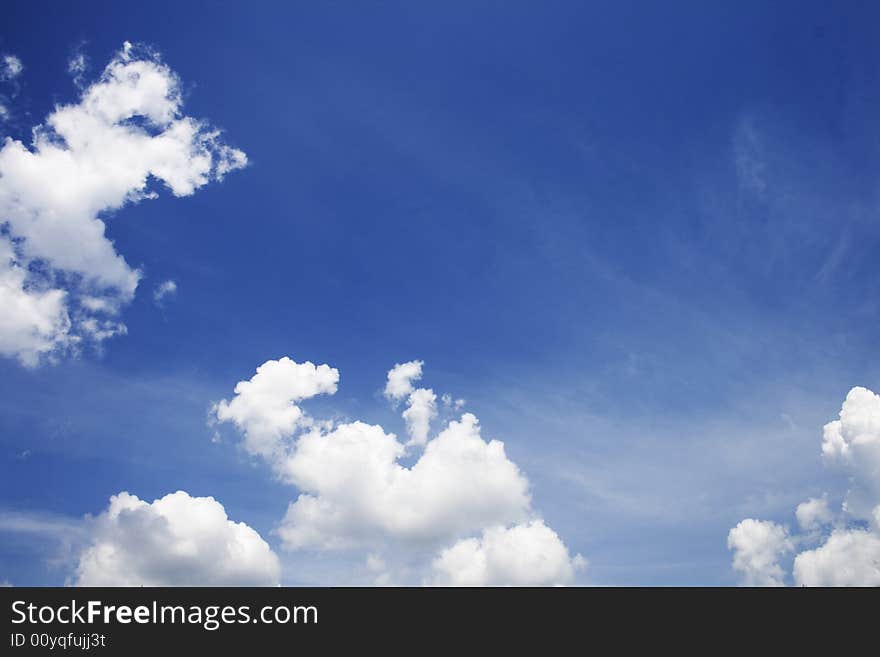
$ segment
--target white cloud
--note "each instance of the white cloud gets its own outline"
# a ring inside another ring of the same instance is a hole
[[[13,80],[19,76],[23,70],[23,65],[21,61],[17,56],[10,54],[4,54],[0,59],[0,80]]]
[[[399,401],[414,391],[413,382],[422,379],[422,373],[423,361],[415,360],[404,363],[395,365],[387,374],[387,381],[384,392],[385,396],[394,401]]]
[[[280,467],[286,478],[303,492],[290,506],[279,531],[286,547],[335,549],[361,545],[381,546],[385,541],[434,544],[490,526],[520,521],[528,517],[530,509],[528,482],[514,463],[507,458],[502,442],[482,440],[477,420],[472,414],[465,414],[428,443],[417,462],[410,469],[397,462],[404,454],[404,446],[380,427],[359,422],[339,425],[329,432],[314,430],[301,435],[292,451]]]
[[[148,187],[152,179],[161,182],[176,196],[188,196],[200,187],[247,163],[245,154],[222,143],[218,132],[200,121],[182,114],[182,99],[178,77],[154,54],[127,44],[106,67],[98,80],[83,90],[77,103],[57,106],[34,131],[31,147],[8,137],[0,150],[0,220],[15,243],[12,254],[14,271],[28,273],[17,289],[18,296],[57,291],[55,305],[61,305],[71,323],[64,331],[49,333],[40,314],[29,329],[15,325],[16,335],[0,337],[0,341],[14,346],[22,330],[39,337],[36,349],[27,343],[15,356],[32,363],[35,353],[61,352],[84,341],[98,341],[122,332],[121,325],[99,316],[93,301],[101,298],[116,309],[133,298],[141,273],[127,264],[106,235],[104,218],[125,205],[154,197],[156,193]]]
[[[84,76],[88,68],[88,59],[84,53],[79,49],[68,59],[68,72],[72,77],[77,87],[82,85]]]
[[[300,495],[291,503],[277,530],[285,549],[319,551],[362,551],[365,567],[375,582],[387,583],[405,572],[427,568],[421,579],[443,575],[442,567],[435,573],[432,566],[440,550],[462,540],[477,540],[478,553],[490,555],[484,582],[519,583],[525,576],[519,568],[536,568],[534,581],[568,582],[581,559],[571,559],[557,535],[534,516],[527,479],[506,454],[503,442],[483,439],[477,417],[467,412],[430,439],[427,422],[436,410],[405,418],[414,437],[424,448],[411,465],[405,445],[380,426],[357,421],[336,423],[304,420],[305,414],[294,402],[322,393],[335,393],[339,372],[326,366],[299,365],[285,358],[260,365],[254,378],[236,385],[236,397],[215,406],[217,420],[234,422],[244,435],[244,447],[251,453],[265,458],[282,480],[297,487]],[[436,396],[428,389],[414,389],[411,382],[421,377],[421,360],[396,366],[389,374],[386,395],[392,399],[415,396],[407,410],[436,406]],[[523,566],[504,551],[504,546],[522,543],[531,565]]]
[[[779,562],[780,557],[793,549],[793,544],[785,528],[773,522],[750,519],[746,519],[730,530],[728,537],[728,548],[734,551],[733,568],[742,574],[747,586],[782,586],[784,582],[784,572]]]
[[[545,586],[567,584],[573,580],[575,571],[585,566],[585,561],[578,555],[573,558],[556,533],[539,519],[508,528],[496,527],[485,529],[480,537],[460,540],[451,547],[443,550],[432,564],[435,574],[431,583],[438,585],[469,586],[512,585],[517,586]]]
[[[795,512],[798,523],[801,529],[805,531],[813,531],[818,530],[822,527],[831,523],[833,519],[833,515],[828,505],[828,501],[826,497],[819,498],[810,498],[809,500],[798,505]]]
[[[408,407],[402,414],[407,426],[411,444],[418,445],[423,445],[427,443],[430,426],[430,422],[437,417],[436,396],[431,389],[420,388],[415,390],[408,396]]]
[[[67,294],[64,290],[49,288],[27,283],[27,272],[15,259],[12,244],[0,235],[0,307],[4,308],[0,316],[0,355],[17,358],[28,367],[36,365],[42,355],[54,351],[58,345],[67,344],[72,338],[70,334],[71,322],[67,312],[66,303]]]
[[[175,281],[171,280],[166,280],[158,285],[155,289],[153,295],[154,302],[158,305],[161,305],[166,297],[175,295],[177,291],[177,285]]]
[[[212,497],[192,497],[185,492],[179,491],[149,503],[125,492],[112,497],[108,508],[93,521],[91,541],[80,555],[73,584],[82,586],[276,586],[280,579],[280,563],[269,546],[249,525],[229,521],[223,506]]]
[[[854,387],[847,395],[837,420],[825,424],[822,443],[822,455],[828,465],[837,469],[848,478],[850,485],[840,514],[832,512],[826,497],[812,498],[797,507],[795,514],[803,534],[791,538],[791,544],[816,546],[802,551],[794,557],[793,576],[795,584],[806,586],[857,586],[880,585],[880,396],[862,387]],[[747,583],[760,578],[749,573],[753,572],[770,572],[772,579],[782,580],[781,570],[775,558],[767,571],[763,571],[763,564],[767,564],[774,549],[777,555],[789,549],[779,534],[783,529],[774,523],[746,520],[732,530],[729,545],[734,551],[734,568],[745,574]],[[756,523],[764,529],[765,547],[755,560],[756,566],[749,571],[748,545],[761,543],[761,535],[752,524],[751,532],[742,532],[735,541],[734,534],[746,523]]]
[[[852,485],[845,501],[846,511],[856,518],[871,521],[874,508],[880,503],[880,396],[862,387],[854,387],[848,394],[842,406],[838,419],[824,426],[822,449],[823,456],[829,464],[840,469],[850,478]]]
[[[223,400],[215,405],[213,411],[220,422],[232,421],[245,436],[244,446],[250,454],[273,458],[283,447],[282,443],[303,423],[307,423],[307,418],[296,402],[322,394],[335,394],[340,373],[327,365],[316,366],[310,362],[299,364],[287,357],[277,360],[271,360],[258,367],[254,376],[249,380],[240,382],[234,387],[235,396],[231,401]]]
[[[444,406],[453,408],[457,410],[461,409],[467,402],[463,399],[454,399],[449,393],[444,393],[441,398],[441,400]]]
[[[793,570],[796,584],[803,586],[880,586],[880,537],[876,532],[854,529],[834,531],[823,545],[815,549],[802,552],[795,558]]]
[[[427,441],[430,428],[430,422],[437,417],[437,397],[433,390],[425,388],[415,388],[412,383],[422,378],[423,361],[417,360],[395,365],[387,374],[387,379],[384,393],[386,397],[394,402],[398,402],[405,397],[407,398],[407,407],[402,414],[405,421],[410,439],[409,444],[423,446]]]

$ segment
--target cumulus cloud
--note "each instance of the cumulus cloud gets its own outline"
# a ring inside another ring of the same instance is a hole
[[[19,315],[11,336],[0,336],[4,356],[14,355],[27,364],[33,364],[42,355],[64,352],[85,342],[95,342],[123,332],[112,311],[131,301],[142,275],[119,254],[105,232],[104,218],[125,205],[156,197],[151,181],[162,183],[174,196],[188,196],[201,187],[246,164],[244,153],[223,143],[217,130],[183,113],[179,79],[157,54],[126,43],[95,82],[83,89],[76,103],[56,106],[41,125],[34,127],[31,146],[8,137],[0,150],[0,219],[4,277],[8,293],[18,298],[37,294],[32,306],[41,306],[42,312]],[[106,301],[102,308],[95,305],[96,298]]]
[[[399,401],[414,391],[413,382],[422,379],[422,373],[423,361],[415,360],[400,364],[396,364],[387,374],[387,380],[384,392],[385,396],[394,401]]]
[[[838,419],[824,426],[822,449],[823,456],[828,464],[844,472],[850,479],[852,484],[845,501],[846,511],[856,518],[868,521],[873,520],[874,510],[880,502],[880,396],[862,387],[854,387],[848,394],[844,402]]]
[[[406,423],[411,445],[425,445],[428,439],[431,421],[437,417],[436,394],[430,389],[419,388],[410,393],[406,410],[401,414]]]
[[[79,556],[73,583],[80,586],[274,586],[280,582],[280,565],[277,557],[266,542],[248,525],[228,519],[224,507],[212,497],[192,497],[185,492],[179,491],[148,503],[125,491],[111,498],[108,508],[93,521],[89,543]]]
[[[415,543],[435,543],[492,525],[519,521],[528,517],[530,509],[529,484],[516,465],[507,458],[502,442],[482,440],[477,418],[466,413],[459,421],[454,421],[428,444],[417,462],[409,469],[398,462],[404,454],[404,446],[379,426],[358,422],[339,425],[329,432],[313,430],[301,436],[281,467],[286,479],[302,491],[298,499],[290,505],[279,532],[287,548],[342,548],[357,545],[378,545],[387,540]]]
[[[785,528],[773,522],[750,519],[746,519],[730,530],[728,537],[728,548],[734,551],[733,568],[742,574],[747,585],[754,586],[782,586],[784,582],[784,572],[779,562],[780,557],[793,549],[793,544]]]
[[[862,387],[855,387],[847,394],[838,418],[824,426],[821,450],[825,463],[847,477],[850,486],[839,512],[833,511],[825,495],[805,501],[796,507],[795,514],[802,534],[789,537],[784,529],[774,523],[746,519],[731,531],[728,544],[734,551],[734,568],[745,574],[745,584],[755,583],[764,573],[781,582],[784,576],[777,556],[795,546],[801,551],[794,558],[792,575],[795,584],[807,586],[880,586],[880,396]],[[753,560],[749,554],[758,554]],[[746,529],[739,529],[750,522]]]
[[[880,534],[866,530],[853,529],[833,531],[825,543],[814,549],[802,552],[796,556],[793,567],[794,579],[799,585],[808,586],[880,586]]]
[[[70,332],[71,321],[66,308],[67,293],[63,290],[28,282],[28,272],[16,261],[12,244],[0,235],[0,307],[4,308],[0,316],[0,354],[7,357],[16,357],[24,364],[33,366],[37,364],[41,355],[53,351],[58,345],[65,344],[71,339]]]
[[[292,435],[301,424],[308,424],[308,418],[296,403],[320,394],[335,394],[340,373],[326,364],[317,366],[310,362],[298,363],[285,356],[278,360],[271,360],[258,367],[254,376],[249,380],[238,382],[234,389],[235,395],[231,401],[222,400],[213,407],[213,412],[219,422],[233,422],[244,435],[244,447],[251,454],[266,457],[274,457],[283,451],[283,441]]]
[[[557,534],[539,519],[508,528],[496,527],[485,529],[480,537],[464,539],[441,551],[432,564],[435,573],[432,583],[438,585],[467,586],[482,586],[503,585],[526,586],[556,585],[570,583],[575,575],[575,571],[585,567],[585,560],[579,555],[573,558]]]
[[[175,281],[171,280],[166,280],[158,285],[154,290],[153,297],[155,303],[161,306],[166,298],[167,297],[175,295],[177,291],[177,285]]]
[[[831,523],[833,519],[833,514],[829,507],[827,497],[825,496],[819,498],[812,498],[798,505],[795,512],[798,524],[803,531],[813,531],[820,530],[822,527]]]
[[[361,551],[375,580],[387,583],[400,560],[419,562],[429,571],[424,580],[449,578],[443,566],[472,548],[474,559],[485,563],[478,583],[568,583],[582,559],[571,557],[557,535],[540,521],[532,507],[527,478],[508,457],[501,441],[483,439],[478,419],[469,412],[450,422],[431,439],[425,424],[421,452],[413,463],[407,465],[407,446],[383,427],[358,421],[335,422],[304,421],[305,413],[294,403],[321,393],[335,393],[339,372],[326,365],[302,364],[284,358],[261,365],[252,379],[238,383],[233,400],[221,402],[214,407],[217,420],[233,422],[244,435],[244,449],[267,460],[281,480],[295,486],[300,491],[276,530],[287,550],[334,551]],[[411,383],[421,377],[422,361],[411,361],[390,370],[385,394],[393,401],[419,394]],[[522,546],[522,563],[506,551],[513,546]],[[424,403],[436,404],[432,391]],[[474,540],[463,548],[456,542]],[[404,417],[409,426],[417,419]],[[524,572],[533,569],[531,580]],[[418,399],[407,408],[418,407]]]

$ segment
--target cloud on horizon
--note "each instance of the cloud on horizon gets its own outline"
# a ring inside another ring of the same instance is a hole
[[[89,542],[79,555],[72,583],[78,586],[277,586],[280,581],[280,565],[276,555],[258,533],[244,523],[230,520],[221,504],[212,497],[193,497],[182,490],[148,503],[124,491],[110,498],[108,508],[88,523]]]
[[[786,526],[770,521],[746,519],[729,531],[728,546],[734,553],[733,568],[742,575],[744,585],[784,585],[786,576],[780,561],[787,553],[796,552],[792,568],[793,582],[799,586],[880,586],[880,396],[863,387],[853,387],[842,405],[839,418],[826,424],[823,431],[822,456],[827,466],[847,477],[851,485],[837,512],[830,508],[826,495],[809,499],[799,505],[794,512],[801,532],[792,534]]]
[[[424,441],[411,439],[406,445],[380,426],[357,422],[316,421],[307,415],[296,403],[319,394],[334,394],[340,377],[337,370],[326,365],[298,364],[287,357],[262,364],[250,380],[237,383],[232,401],[223,400],[213,407],[217,421],[234,423],[243,436],[242,446],[249,454],[263,458],[281,481],[293,485],[300,491],[276,529],[285,550],[362,555],[365,570],[372,571],[376,582],[458,583],[463,576],[470,584],[569,584],[586,561],[578,555],[572,557],[558,535],[545,525],[533,508],[527,478],[507,456],[500,440],[484,440],[477,417],[466,412],[429,439],[424,424]],[[410,402],[402,417],[411,429],[413,397],[419,391],[411,383],[421,377],[421,360],[395,366],[388,374],[386,396],[393,401],[408,397]],[[452,566],[463,569],[461,576],[451,573]]]

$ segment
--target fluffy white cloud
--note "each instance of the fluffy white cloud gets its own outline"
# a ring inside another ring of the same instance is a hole
[[[158,285],[155,289],[153,295],[154,302],[158,305],[161,305],[166,297],[175,295],[177,291],[177,285],[175,281],[171,280],[166,280]]]
[[[848,394],[842,406],[838,419],[824,426],[822,453],[828,463],[843,470],[852,483],[845,502],[846,511],[854,517],[868,521],[872,520],[873,509],[880,503],[880,396],[862,387],[854,387]]]
[[[296,402],[322,394],[335,394],[339,378],[339,371],[325,364],[317,366],[310,362],[297,363],[286,356],[278,360],[271,360],[258,367],[255,374],[250,380],[238,382],[234,389],[235,395],[231,401],[223,400],[216,404],[212,410],[220,422],[233,422],[245,436],[244,446],[250,454],[273,458],[282,451],[284,439],[292,435],[300,425],[307,422],[307,418]]]
[[[800,586],[880,586],[880,537],[876,532],[854,529],[834,531],[823,545],[815,549],[802,552],[795,558],[793,569],[795,581]]]
[[[426,445],[431,421],[437,417],[436,394],[430,389],[419,388],[414,390],[408,397],[408,405],[402,416],[406,423],[411,445]]]
[[[752,519],[744,519],[728,533],[728,548],[734,551],[733,568],[742,574],[747,585],[754,586],[782,586],[784,582],[784,572],[779,562],[780,557],[793,549],[793,544],[785,528],[772,522]]]
[[[179,491],[149,503],[125,492],[112,497],[108,508],[93,521],[91,541],[80,555],[73,584],[84,586],[270,586],[280,583],[280,566],[277,557],[259,534],[247,525],[229,520],[223,506],[212,497],[192,497],[185,492]]]
[[[121,332],[120,325],[86,300],[105,299],[107,307],[118,308],[132,299],[141,273],[128,265],[105,234],[104,217],[127,204],[154,197],[156,192],[148,188],[151,179],[162,182],[175,196],[184,196],[246,163],[245,154],[222,143],[218,132],[199,120],[183,115],[179,81],[174,73],[153,53],[136,49],[127,43],[104,70],[99,79],[83,90],[77,103],[57,106],[34,131],[31,147],[8,137],[0,150],[0,222],[14,241],[13,265],[27,274],[18,294],[41,294],[54,289],[71,323],[66,330],[54,339],[37,320],[30,331],[48,341],[51,349],[37,348],[37,353],[63,349],[84,340],[99,340]],[[17,355],[25,361],[32,360],[33,349],[27,347]]]
[[[795,513],[798,523],[801,529],[805,531],[814,531],[818,530],[822,527],[831,523],[833,519],[833,515],[828,505],[827,497],[823,497],[819,498],[811,498],[797,506]]]
[[[414,388],[413,382],[421,379],[423,362],[418,360],[396,365],[387,373],[387,380],[384,394],[390,400],[397,402],[406,397],[407,401],[407,407],[402,414],[405,421],[410,439],[409,444],[423,446],[427,442],[431,421],[437,417],[437,397],[433,390],[425,388]]]
[[[795,513],[803,534],[792,538],[792,544],[816,546],[802,551],[794,557],[793,574],[795,584],[806,586],[880,586],[880,396],[862,387],[854,387],[847,395],[837,419],[825,425],[823,433],[822,454],[826,462],[847,476],[850,486],[840,514],[832,512],[826,497],[812,498],[798,506]],[[781,569],[771,555],[775,548],[778,555],[787,550],[785,540],[779,536],[784,530],[774,523],[746,520],[731,531],[728,543],[734,551],[734,568],[745,574],[747,584],[761,578],[750,573],[770,572],[772,578],[781,580]],[[760,545],[764,539],[766,548],[753,550],[760,558],[750,561],[749,545]],[[746,523],[752,523],[747,530],[738,531]],[[768,572],[762,567],[773,560]]]
[[[436,396],[429,389],[415,389],[411,382],[421,377],[421,360],[396,366],[389,374],[385,395],[394,400],[416,396],[406,409],[428,408],[420,417],[404,415],[414,442],[424,446],[414,462],[397,436],[376,425],[359,422],[315,422],[293,403],[321,393],[335,393],[339,373],[326,365],[298,365],[286,357],[260,366],[255,377],[236,386],[236,398],[215,405],[217,420],[234,422],[244,435],[244,446],[249,452],[267,459],[281,479],[299,488],[299,495],[290,505],[277,530],[286,550],[361,550],[374,581],[389,582],[403,562],[423,564],[432,574],[422,578],[444,577],[443,564],[466,550],[455,543],[461,540],[486,562],[479,583],[566,583],[582,559],[571,557],[557,535],[534,516],[527,479],[508,457],[501,441],[483,439],[477,417],[467,412],[430,439],[428,422],[436,413]],[[522,548],[519,557],[510,552]]]
[[[279,532],[287,547],[341,548],[356,545],[379,545],[388,540],[434,544],[490,526],[523,520],[529,515],[530,501],[527,481],[515,464],[507,459],[502,442],[482,440],[477,418],[466,413],[459,421],[454,421],[428,444],[416,463],[408,468],[397,462],[405,453],[403,445],[380,427],[357,422],[339,425],[329,432],[313,430],[301,436],[281,467],[286,478],[303,492],[290,506]]]
[[[0,235],[0,306],[4,310],[0,314],[0,355],[18,358],[23,364],[31,366],[36,365],[41,355],[53,351],[57,345],[66,343],[70,338],[71,322],[66,309],[66,292],[59,289],[46,289],[26,282],[28,272],[15,261],[12,244]]]
[[[539,519],[509,527],[496,527],[485,529],[480,537],[460,540],[451,547],[443,550],[433,562],[435,574],[432,583],[437,585],[470,586],[511,585],[516,586],[545,586],[567,584],[573,580],[576,570],[585,567],[585,560],[579,555],[573,558],[557,534]]]
[[[422,379],[422,373],[423,361],[415,360],[404,363],[395,365],[387,374],[387,381],[384,392],[387,397],[394,401],[399,401],[414,391],[413,382]]]

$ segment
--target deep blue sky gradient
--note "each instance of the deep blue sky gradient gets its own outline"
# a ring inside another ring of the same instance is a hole
[[[96,74],[125,40],[153,45],[185,82],[187,114],[212,120],[252,161],[248,168],[181,200],[168,195],[121,210],[107,222],[118,251],[147,276],[124,318],[130,333],[77,360],[28,372],[12,361],[0,362],[0,509],[65,518],[100,512],[110,495],[124,489],[148,500],[178,489],[219,498],[233,519],[246,521],[276,546],[271,530],[294,495],[236,449],[232,435],[213,445],[206,410],[263,361],[285,355],[334,365],[343,375],[337,396],[308,406],[401,428],[400,419],[379,399],[385,373],[396,361],[425,359],[427,385],[466,399],[490,436],[500,438],[534,484],[535,504],[570,547],[591,561],[583,581],[601,584],[726,584],[734,581],[725,544],[727,529],[748,514],[792,523],[790,509],[807,496],[846,487],[819,463],[820,432],[852,385],[880,386],[878,277],[880,149],[880,7],[869,2],[191,3],[6,2],[0,10],[0,51],[18,54],[25,66],[10,135],[23,140],[53,106],[76,98],[65,62],[81,46]],[[33,584],[64,581],[52,542],[11,534],[0,541],[0,579]],[[151,289],[167,277],[178,281],[179,293],[161,310],[152,302]]]

